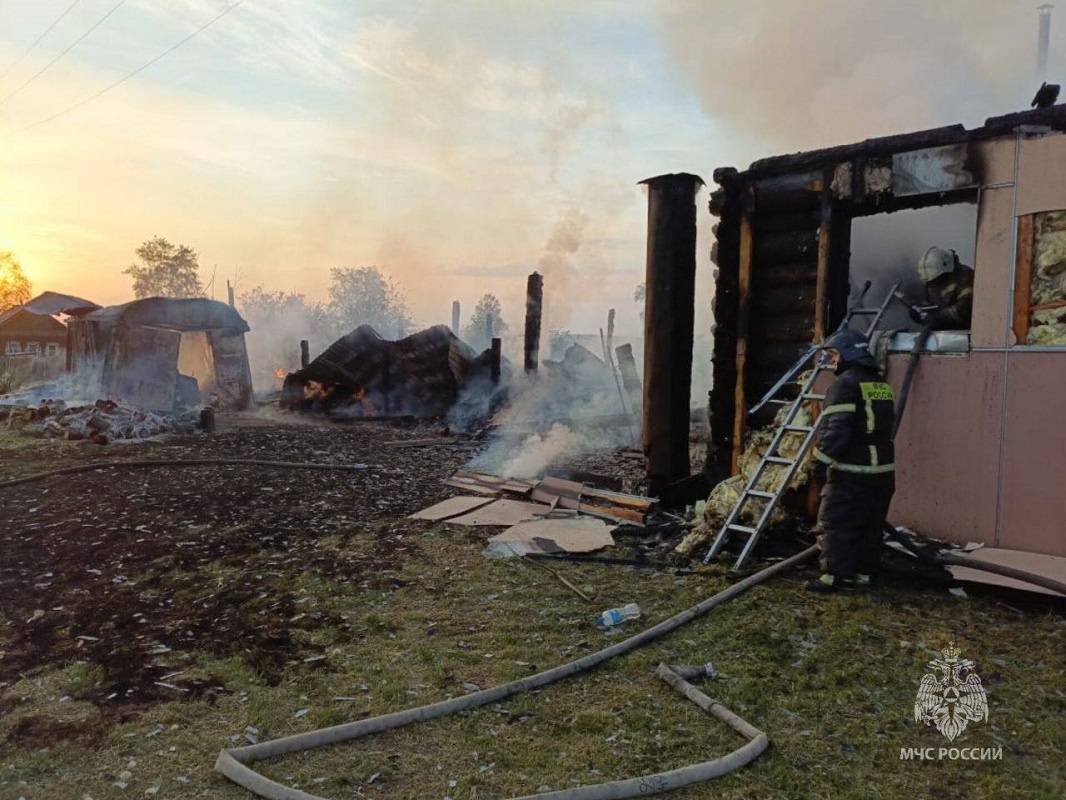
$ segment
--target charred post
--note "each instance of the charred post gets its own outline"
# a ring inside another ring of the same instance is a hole
[[[535,374],[538,370],[543,292],[543,277],[535,272],[528,276],[527,288],[524,348],[524,369],[527,374]]]
[[[451,325],[452,333],[457,336],[459,335],[460,315],[460,301],[454,300],[452,306],[452,320]]]
[[[308,340],[300,340],[300,359],[301,369],[305,368],[310,364],[309,351],[309,344]]]
[[[657,495],[670,485],[689,476],[690,383],[693,351],[696,247],[696,192],[703,182],[698,176],[682,173],[655,177],[642,182],[648,187],[648,223],[645,308],[645,339],[642,449],[645,455],[650,494]]]
[[[490,375],[493,385],[498,385],[500,380],[501,372],[502,339],[494,336],[491,340],[490,367]]]
[[[608,315],[606,341],[606,348],[609,355],[613,350],[613,341],[615,325],[615,309],[609,309]]]

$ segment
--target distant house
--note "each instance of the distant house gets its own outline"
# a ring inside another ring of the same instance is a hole
[[[0,314],[0,355],[27,357],[57,357],[65,355],[67,344],[67,326],[59,317],[63,314],[83,313],[100,307],[83,299],[50,292],[45,292],[27,303],[10,309]]]

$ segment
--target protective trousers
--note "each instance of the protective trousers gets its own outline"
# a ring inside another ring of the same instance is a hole
[[[821,571],[842,578],[847,578],[859,574],[873,574],[878,571],[883,528],[895,487],[895,477],[893,472],[877,474],[856,474],[830,468],[827,481],[822,492],[817,524]]]

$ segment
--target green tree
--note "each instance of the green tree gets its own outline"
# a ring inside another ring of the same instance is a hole
[[[383,336],[399,338],[407,334],[411,320],[404,294],[375,266],[355,268],[335,268],[330,271],[331,281],[327,308],[328,314],[338,334],[343,335],[359,325],[368,324]]]
[[[0,313],[12,307],[24,304],[30,299],[31,283],[25,275],[17,258],[11,251],[2,251],[0,255]]]
[[[502,317],[500,300],[494,295],[486,292],[478,302],[463,333],[464,340],[475,350],[482,350],[491,346],[492,337],[501,337],[508,328]],[[491,326],[491,337],[489,333]]]
[[[199,269],[198,254],[186,245],[175,246],[160,236],[146,241],[135,251],[142,263],[130,265],[123,273],[132,276],[134,294],[139,299],[150,297],[167,297],[178,298],[201,297],[205,294],[198,273]]]

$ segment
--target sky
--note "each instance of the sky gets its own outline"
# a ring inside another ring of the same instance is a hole
[[[1036,88],[1037,3],[1023,0],[422,0],[37,0],[0,0],[0,250],[14,251],[37,292],[49,289],[109,304],[132,300],[130,277],[123,274],[139,244],[156,235],[195,249],[216,297],[224,300],[227,279],[241,292],[257,286],[325,299],[331,267],[378,266],[404,293],[417,324],[450,324],[452,300],[461,300],[464,321],[484,292],[497,294],[512,330],[522,326],[526,277],[534,269],[545,274],[546,327],[594,333],[616,307],[619,336],[640,334],[641,324],[632,292],[645,276],[647,201],[639,181],[668,172],[694,172],[711,185],[698,196],[697,319],[708,329],[711,288],[709,195],[716,166],[744,167],[757,158],[958,122],[975,128],[987,117],[1026,108]],[[1052,21],[1050,79],[1066,77],[1066,11]],[[136,71],[218,16],[210,26],[135,75]]]

